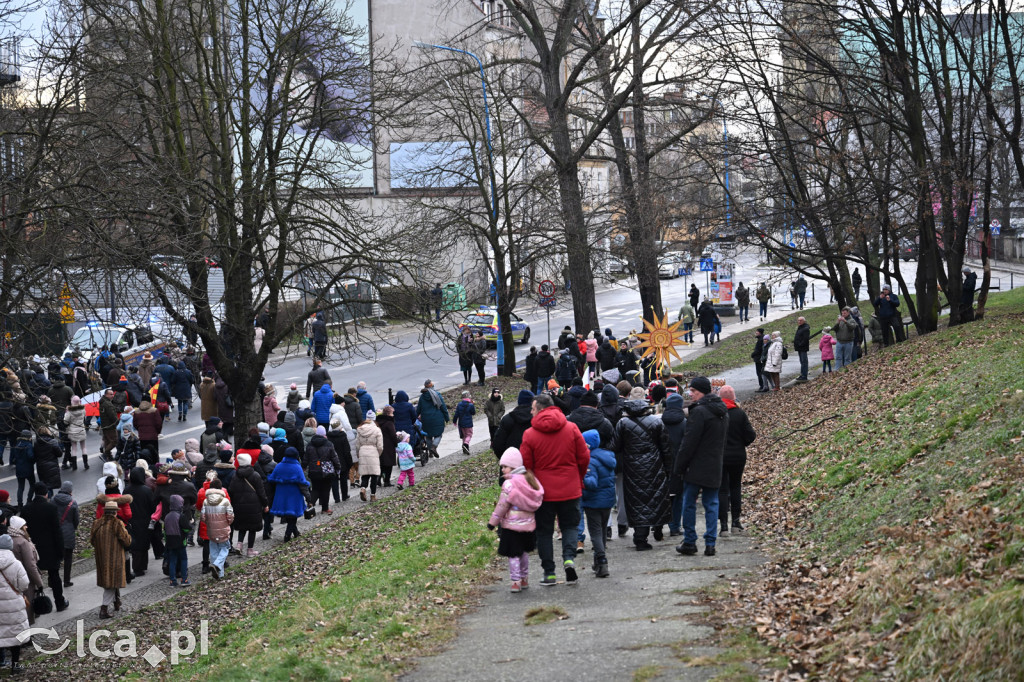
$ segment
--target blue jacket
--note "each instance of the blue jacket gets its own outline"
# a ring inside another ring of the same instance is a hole
[[[301,487],[310,485],[303,473],[299,460],[292,457],[284,457],[281,461],[268,476],[267,481],[276,484],[273,501],[270,510],[271,514],[282,516],[303,517],[306,507],[306,500]]]
[[[874,302],[879,318],[892,318],[898,316],[900,303],[898,295],[890,293],[889,300],[886,300],[883,296],[879,296]]]
[[[394,420],[396,431],[403,431],[410,434],[410,445],[415,446],[418,438],[418,431],[415,426],[417,418],[416,408],[409,401],[408,393],[400,389],[395,395],[394,410]]]
[[[15,467],[15,473],[18,478],[30,478],[35,476],[35,460],[34,449],[31,441],[21,438],[19,438],[11,452],[10,457],[10,461]]]
[[[329,384],[325,383],[313,394],[311,402],[311,408],[318,423],[327,424],[330,420],[330,409],[334,402],[334,395],[332,387]]]
[[[616,458],[613,452],[599,447],[600,443],[600,434],[595,430],[588,430],[582,434],[584,439],[590,450],[590,463],[584,479],[584,489],[582,495],[582,506],[586,508],[607,509],[616,505],[615,478]]]
[[[169,362],[164,362],[155,366],[154,372],[160,376],[161,382],[167,386],[168,390],[170,390],[170,386],[173,380],[175,369]]]
[[[194,380],[192,372],[187,369],[183,361],[179,361],[178,368],[173,372],[171,383],[171,393],[176,400],[188,402],[192,397],[192,391]]]
[[[364,389],[360,389],[356,394],[359,401],[360,406],[364,419],[367,412],[375,410],[374,402],[371,395]]]
[[[473,416],[476,411],[475,405],[470,401],[462,399],[456,407],[454,413],[453,420],[456,426],[463,428],[473,428]]]

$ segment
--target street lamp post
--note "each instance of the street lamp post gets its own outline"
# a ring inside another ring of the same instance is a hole
[[[489,167],[488,172],[491,189],[490,199],[491,217],[496,223],[498,214],[494,160],[487,89],[484,67],[481,59],[475,54],[467,50],[449,46],[425,43],[420,41],[414,41],[413,46],[422,49],[436,49],[464,55],[473,59],[476,63],[480,73],[485,119],[485,128]],[[497,356],[497,364],[500,369],[504,364],[504,352],[500,314],[496,315],[498,327],[496,344]],[[495,276],[495,304],[500,310],[500,287]],[[497,274],[497,268],[495,263],[495,274]]]

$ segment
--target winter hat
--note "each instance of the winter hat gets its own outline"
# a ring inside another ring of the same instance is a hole
[[[408,442],[410,438],[409,434],[403,431],[397,431],[396,435],[399,442]]]
[[[563,332],[570,332],[572,331],[570,326],[568,325],[566,325],[563,330]]]
[[[299,454],[297,449],[293,447],[289,447],[285,449],[283,456],[288,458],[299,459]]]
[[[272,429],[272,436],[275,441],[286,441],[287,435],[285,430],[280,428]]]
[[[258,432],[264,434],[268,434],[270,427],[268,423],[264,422],[259,422],[257,425]]]
[[[551,390],[555,390],[559,388],[559,382],[554,379],[550,379],[547,383],[546,389]]]
[[[580,406],[598,407],[598,398],[596,393],[592,391],[587,391],[580,399]]]
[[[61,493],[70,494],[73,492],[73,481],[63,481],[60,490]]]
[[[116,501],[110,500],[104,503],[104,513],[116,513],[118,509],[118,505]]]
[[[76,395],[72,397],[71,404],[73,406],[81,406],[82,402],[80,397]]]
[[[295,426],[296,421],[296,417],[294,412],[288,412],[285,414],[284,423],[292,425],[290,426]]]
[[[684,404],[684,399],[682,395],[677,393],[670,393],[666,399],[666,408],[682,408]]]
[[[517,400],[517,405],[532,405],[535,396],[531,391],[524,389],[519,392]]]
[[[189,470],[186,464],[179,460],[173,462],[166,472],[169,475],[189,476]]]
[[[646,398],[645,392],[643,388],[639,386],[632,388],[627,399],[632,400],[642,400]]]
[[[49,494],[49,488],[44,482],[40,481],[35,483],[33,487],[33,491],[34,495],[41,496],[45,496]]]
[[[297,390],[297,384],[293,382],[293,383],[290,384],[290,389],[293,390]]]
[[[26,525],[26,521],[22,517],[18,516],[14,516],[10,518],[9,527],[14,530],[19,530]]]
[[[246,466],[250,466],[252,462],[252,459],[250,455],[245,453],[240,453],[236,456],[236,460],[240,468],[241,467]]]
[[[136,460],[135,465],[136,468],[141,468],[148,477],[152,477],[152,473],[149,468],[149,464],[147,460],[141,458]]]
[[[298,409],[307,409],[311,407],[311,402],[308,400],[303,399],[305,400],[300,400],[298,404]]]
[[[10,493],[5,490],[0,490],[0,503],[7,503],[10,497]]]
[[[514,447],[508,447],[501,457],[499,463],[502,467],[507,466],[515,469],[523,466],[523,459],[520,450]]]
[[[710,380],[708,378],[701,376],[693,378],[690,382],[690,387],[706,395],[712,393],[712,388]]]
[[[826,334],[831,334],[832,330],[832,328],[827,326],[823,329],[823,333]]]
[[[326,430],[324,426],[320,425],[316,426],[316,430],[315,434],[318,436],[326,436]]]
[[[375,421],[376,419],[376,413],[371,410],[366,412],[366,420]]]
[[[0,550],[13,550],[13,539],[8,534],[0,535]]]
[[[719,396],[724,400],[728,399],[735,402],[736,398],[735,389],[729,385],[725,385],[719,388]]]

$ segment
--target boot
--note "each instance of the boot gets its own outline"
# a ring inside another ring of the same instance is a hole
[[[82,455],[82,459],[84,470],[89,470],[90,468],[88,461],[88,455]]]
[[[109,619],[113,617],[109,612],[107,606],[104,605],[100,607],[99,618],[104,619]]]
[[[604,578],[609,577],[608,564],[606,558],[602,558],[597,562],[596,577],[600,578]]]
[[[68,459],[72,471],[77,471],[78,469],[77,459],[73,456],[69,456]]]
[[[122,602],[119,596],[115,598],[115,599],[113,607],[114,607],[114,611],[118,611],[121,609],[122,603]]]
[[[370,502],[372,502],[376,501],[376,496],[375,494],[371,494],[370,497]]]

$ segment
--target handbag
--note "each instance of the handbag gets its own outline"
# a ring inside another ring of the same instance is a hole
[[[786,346],[784,345],[783,344],[782,350],[782,354],[781,356],[782,360],[787,360],[789,356],[788,350]]]
[[[317,514],[315,506],[311,503],[307,501],[305,510],[303,516],[305,520],[313,519]]]
[[[7,583],[15,593],[21,595],[24,601],[26,610],[30,615],[33,607],[32,603],[24,594],[17,590],[13,584],[1,570],[0,575],[2,575]]]
[[[32,609],[36,615],[43,615],[51,613],[53,610],[53,601],[40,589],[32,601]]]

